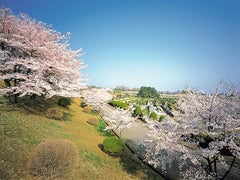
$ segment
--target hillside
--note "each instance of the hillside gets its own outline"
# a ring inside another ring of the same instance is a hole
[[[3,98],[1,98],[0,107],[0,179],[40,179],[37,177],[33,177],[28,171],[26,167],[28,161],[31,153],[38,144],[48,139],[63,138],[73,141],[77,146],[79,154],[79,161],[77,166],[71,174],[66,175],[63,179],[158,179],[162,178],[150,169],[128,151],[121,157],[113,157],[106,154],[97,146],[102,143],[105,137],[98,132],[95,127],[86,122],[90,119],[98,119],[98,116],[93,114],[88,109],[80,107],[80,99],[73,99],[72,105],[68,108],[61,108],[66,112],[70,114],[70,120],[65,121],[61,121],[49,119],[44,116],[44,111],[50,107],[56,107],[58,98],[55,97],[50,99],[45,102],[41,101],[25,100],[20,101],[18,105],[8,105]]]

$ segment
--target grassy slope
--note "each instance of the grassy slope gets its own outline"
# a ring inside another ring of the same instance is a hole
[[[79,163],[71,175],[68,175],[68,179],[160,179],[160,177],[130,154],[129,152],[120,158],[108,156],[98,148],[98,144],[102,143],[104,137],[99,134],[94,127],[88,124],[87,121],[90,118],[99,118],[96,116],[83,112],[80,106],[80,99],[75,99],[69,109],[63,109],[72,115],[71,121],[57,121],[48,119],[44,117],[42,112],[49,106],[56,106],[55,100],[50,100],[48,105],[39,103],[31,105],[31,106],[26,112],[26,109],[7,106],[0,104],[0,179],[33,179],[26,169],[26,164],[30,156],[33,149],[40,143],[47,139],[56,138],[64,138],[73,141],[77,146],[79,150]],[[38,112],[38,116],[36,113],[29,113],[34,109]],[[24,104],[20,104],[24,107]]]

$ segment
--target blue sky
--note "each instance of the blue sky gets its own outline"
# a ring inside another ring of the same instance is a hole
[[[89,67],[83,71],[88,75],[91,85],[107,87],[115,87],[119,85],[124,85],[130,87],[151,86],[163,91],[171,91],[182,90],[185,85],[207,91],[211,91],[221,79],[227,79],[228,77],[235,82],[240,82],[240,0],[234,0],[118,0],[24,0],[0,0],[0,4],[11,8],[15,14],[23,12],[36,19],[52,25],[54,29],[62,33],[71,32],[72,34],[70,43],[72,49],[76,49],[83,48],[85,55],[81,58]]]

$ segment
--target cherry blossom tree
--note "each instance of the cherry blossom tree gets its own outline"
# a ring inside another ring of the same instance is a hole
[[[179,101],[185,113],[178,121],[171,119],[166,120],[160,123],[158,122],[149,122],[148,125],[151,130],[149,134],[151,138],[145,142],[145,146],[147,147],[145,160],[149,163],[164,170],[169,166],[173,164],[174,157],[178,157],[179,161],[178,164],[179,166],[180,176],[185,179],[193,178],[202,179],[224,179],[231,170],[237,158],[240,159],[240,95],[238,91],[227,83],[220,83],[213,94],[205,94],[201,92],[188,91],[188,93],[182,96]],[[227,163],[227,159],[231,159],[230,163]]]
[[[108,128],[107,126],[106,130],[114,130],[119,132],[119,136],[121,137],[123,129],[127,128],[135,119],[136,118],[133,118],[130,112],[122,109],[113,108],[107,105],[107,104],[113,97],[112,93],[113,93],[111,89],[99,88],[90,88],[82,90],[82,93],[84,100],[87,104],[93,106],[100,114],[104,120],[108,123]]]
[[[4,81],[6,88],[0,90],[0,94],[7,96],[14,96],[16,101],[16,96],[35,95],[44,96],[48,98],[54,95],[67,96],[80,96],[80,89],[85,87],[86,79],[81,73],[81,69],[84,68],[83,62],[78,60],[81,55],[81,50],[74,51],[69,48],[69,33],[63,35],[45,24],[44,23],[31,18],[24,14],[20,14],[19,16],[14,15],[9,9],[5,8],[0,9],[0,79]]]
[[[112,90],[107,88],[85,88],[85,89],[81,91],[81,93],[84,99],[85,103],[92,106],[100,113],[101,113],[101,110],[105,108],[103,106],[107,104],[111,99],[112,101],[113,96],[112,94]]]
[[[129,128],[130,124],[136,120],[136,118],[132,117],[131,113],[128,111],[119,108],[114,110],[110,113],[106,114],[103,116],[105,120],[108,124],[106,130],[111,130],[118,131],[119,133],[120,139],[122,136],[122,132],[125,128]]]

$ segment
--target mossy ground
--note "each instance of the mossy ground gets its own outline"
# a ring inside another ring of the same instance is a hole
[[[98,132],[94,126],[90,125],[87,121],[92,118],[97,118],[99,116],[84,112],[80,105],[80,98],[73,99],[72,105],[68,108],[63,108],[57,105],[58,98],[54,97],[45,101],[41,99],[31,100],[23,99],[16,105],[10,105],[1,98],[0,111],[0,179],[41,179],[41,178],[31,176],[26,167],[32,151],[38,144],[48,139],[57,138],[63,138],[73,141],[77,146],[79,153],[79,161],[77,166],[71,174],[67,175],[64,179],[146,179],[161,179],[161,177],[135,157],[128,151],[121,157],[113,157],[106,154],[97,146],[102,143],[105,137]],[[51,107],[55,107],[62,108],[66,113],[70,114],[70,119],[66,121],[62,121],[52,120],[45,117],[44,112]]]

